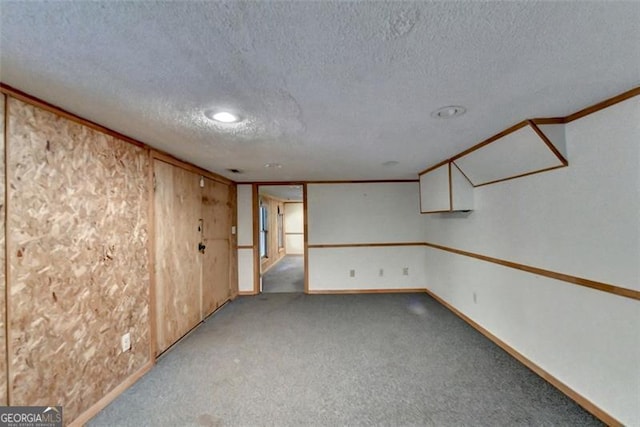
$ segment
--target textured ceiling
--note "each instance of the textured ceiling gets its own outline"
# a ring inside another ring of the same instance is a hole
[[[416,178],[417,172],[474,144],[523,119],[538,116],[563,116],[640,84],[640,2],[246,2],[122,2],[104,1],[50,2],[0,1],[0,80],[9,85],[203,167],[239,181],[401,179]],[[207,121],[202,111],[213,108],[230,108],[241,114],[245,121],[232,127]],[[449,104],[465,105],[468,113],[452,120],[432,119],[429,112]],[[226,168],[241,168],[243,175],[230,174]],[[282,164],[282,168],[263,168],[266,162]],[[397,161],[397,165],[381,166],[386,161]]]

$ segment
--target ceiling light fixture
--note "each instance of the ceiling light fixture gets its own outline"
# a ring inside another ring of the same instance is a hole
[[[266,168],[271,168],[278,169],[282,168],[282,165],[278,163],[267,163],[263,166]]]
[[[237,122],[241,119],[236,115],[227,111],[218,111],[210,110],[205,112],[205,116],[210,119],[218,122],[225,123],[233,123]]]
[[[461,116],[466,112],[466,108],[462,106],[447,106],[439,108],[431,113],[431,117],[436,118],[447,119]]]
[[[395,166],[399,164],[399,162],[394,160],[390,160],[382,163],[382,166],[388,166],[386,167]]]

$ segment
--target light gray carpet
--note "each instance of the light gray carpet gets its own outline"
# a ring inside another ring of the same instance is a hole
[[[156,367],[93,419],[89,426],[336,426],[340,425],[427,426],[580,426],[601,425],[596,419],[425,294],[352,295],[263,294],[255,297],[241,297],[228,304],[159,361]]]
[[[304,257],[300,255],[288,255],[284,257],[263,275],[262,282],[263,292],[270,293],[287,293],[304,292]]]

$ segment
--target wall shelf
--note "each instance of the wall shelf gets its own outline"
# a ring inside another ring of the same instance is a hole
[[[475,187],[491,184],[567,166],[564,135],[564,124],[542,124],[538,125],[533,121],[527,120],[459,154],[451,159]]]
[[[470,182],[453,162],[447,161],[431,168],[421,173],[419,182],[420,188],[420,205],[421,213],[437,213],[442,212],[465,211],[473,209],[473,187]]]
[[[473,188],[505,181],[568,166],[566,151],[564,121],[560,119],[534,119],[521,122],[432,167],[420,172],[420,213],[432,213],[473,210]]]

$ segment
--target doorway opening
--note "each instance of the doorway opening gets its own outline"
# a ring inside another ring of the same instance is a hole
[[[259,242],[259,291],[265,293],[305,293],[305,229],[304,184],[279,184],[277,185],[258,185],[258,200],[257,219]]]

